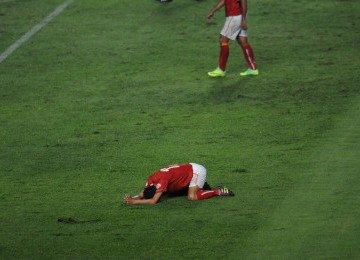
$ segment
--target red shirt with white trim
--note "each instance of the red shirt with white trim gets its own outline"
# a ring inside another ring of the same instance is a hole
[[[157,191],[155,192],[174,192],[179,191],[189,186],[190,183],[193,176],[193,170],[192,165],[188,163],[189,164],[182,164],[170,165],[163,168],[150,175],[145,186],[146,187],[153,185],[156,185]]]
[[[240,0],[225,0],[225,13],[226,17],[231,16],[236,16],[241,15],[241,7]]]

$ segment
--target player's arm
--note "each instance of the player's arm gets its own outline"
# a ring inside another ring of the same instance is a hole
[[[241,24],[241,29],[243,30],[247,30],[247,22],[246,18],[247,12],[247,0],[240,0],[241,6],[242,17]]]
[[[125,195],[124,199],[124,203],[127,205],[131,205],[148,204],[156,204],[159,200],[162,194],[162,192],[158,192],[152,197],[154,198],[148,199],[135,199],[129,196],[130,195]]]
[[[206,18],[208,19],[206,20],[209,20],[214,16],[215,12],[223,7],[225,3],[225,0],[219,0],[217,4],[210,10]]]
[[[132,199],[136,199],[139,200],[144,198],[144,194],[143,196],[145,188],[146,187],[142,188],[141,192],[140,193],[136,195],[131,197]]]

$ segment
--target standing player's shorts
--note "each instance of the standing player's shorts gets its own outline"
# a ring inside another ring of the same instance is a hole
[[[232,40],[236,40],[236,39],[238,36],[247,37],[248,35],[246,30],[242,30],[241,27],[241,23],[242,15],[238,15],[240,16],[230,16],[226,17],[225,25],[224,26],[220,33],[222,35]]]
[[[193,176],[189,185],[189,187],[199,186],[197,187],[202,188],[203,188],[206,180],[206,175],[207,173],[206,168],[201,165],[193,163],[189,163],[192,165],[193,171]]]

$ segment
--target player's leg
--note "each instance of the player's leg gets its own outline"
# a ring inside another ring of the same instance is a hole
[[[219,55],[218,66],[214,71],[208,72],[208,75],[211,77],[223,77],[225,76],[226,66],[229,55],[229,41],[230,39],[225,36],[221,35],[220,34],[219,40],[220,50]]]
[[[208,199],[213,197],[216,196],[226,197],[230,196],[234,196],[234,193],[229,189],[225,187],[217,187],[216,189],[212,190],[206,190],[197,186],[192,186],[194,187],[189,187],[188,194],[188,199],[192,201]]]
[[[207,199],[216,196],[233,196],[233,193],[228,189],[223,187],[219,187],[213,190],[205,190],[204,187],[206,180],[207,171],[206,171],[205,167],[202,166],[197,164],[191,163],[193,168],[193,177],[190,183],[188,193],[188,199],[192,201],[201,200]]]
[[[258,75],[259,73],[257,69],[254,53],[252,48],[248,41],[247,32],[245,31],[241,31],[239,36],[237,37],[237,41],[241,47],[246,61],[248,65],[248,70],[239,74],[242,76],[253,75]]]
[[[200,187],[198,186],[191,186],[193,187],[189,187],[187,196],[188,200],[193,201],[194,201],[198,200],[197,193],[200,189]]]
[[[188,199],[192,201],[204,199],[206,198],[202,196],[203,191],[204,192],[209,192],[209,197],[210,197],[218,195],[213,192],[215,191],[203,190],[206,180],[206,176],[207,172],[205,168],[201,165],[193,163],[191,163],[193,170],[193,177],[189,185],[188,195]]]
[[[220,46],[219,61],[219,67],[222,71],[226,71],[227,59],[228,61],[229,53],[229,43],[230,39],[228,37],[221,35],[220,34],[219,42]]]
[[[227,62],[229,55],[229,41],[231,40],[235,40],[240,30],[239,25],[241,20],[241,16],[229,16],[231,17],[227,17],[224,25],[220,33],[219,41],[220,47],[219,60],[218,64],[218,68],[213,71],[207,74],[211,77],[224,77],[226,72],[226,68]]]

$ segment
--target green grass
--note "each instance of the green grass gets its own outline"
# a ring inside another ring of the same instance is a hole
[[[275,259],[342,258],[355,259],[360,256],[359,243],[359,109],[359,3],[355,1],[289,1],[285,4],[265,0],[249,2],[250,22],[250,41],[254,49],[261,74],[255,78],[239,78],[238,74],[245,66],[239,47],[231,42],[227,78],[213,80],[207,77],[206,72],[217,67],[218,35],[224,20],[222,12],[217,13],[211,26],[204,23],[204,17],[215,1],[174,0],[171,4],[162,5],[152,1],[86,1],[76,1],[44,28],[0,64],[0,256],[5,259],[30,258],[178,258]],[[237,196],[229,199],[214,199],[193,203],[181,197],[164,200],[156,206],[141,206],[127,207],[121,204],[123,194],[138,192],[149,174],[167,164],[189,161],[206,165],[209,173],[208,180],[211,185],[224,184],[233,189]],[[0,4],[0,53],[56,8],[62,1],[21,0]],[[57,223],[58,218],[70,217],[80,222],[76,224]]]

